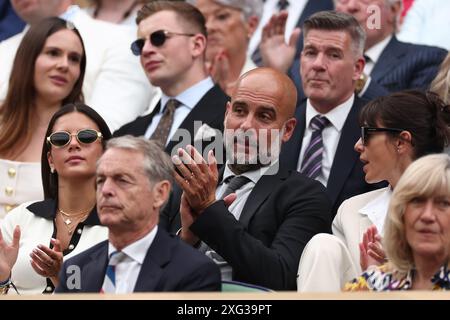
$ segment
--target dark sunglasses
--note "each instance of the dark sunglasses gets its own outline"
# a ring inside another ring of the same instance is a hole
[[[149,39],[151,44],[156,47],[160,47],[161,46],[165,43],[166,39],[175,35],[192,37],[196,34],[181,33],[171,32],[164,30],[158,30],[150,34]],[[143,47],[144,47],[146,39],[141,38],[134,41],[131,45],[131,50],[133,54],[137,56],[141,55]]]
[[[366,146],[369,140],[369,135],[378,132],[383,132],[400,133],[405,130],[397,128],[387,128],[369,127],[361,127],[361,136],[362,144]]]
[[[59,148],[63,147],[67,145],[71,142],[72,136],[76,136],[77,142],[84,144],[90,144],[94,142],[98,139],[102,139],[102,133],[97,131],[93,129],[82,129],[75,134],[71,134],[65,131],[58,131],[53,133],[46,138],[47,142],[53,146]]]

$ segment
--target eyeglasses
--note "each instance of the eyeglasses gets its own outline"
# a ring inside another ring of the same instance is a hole
[[[165,43],[166,39],[175,35],[192,37],[196,34],[180,33],[172,32],[164,30],[157,30],[149,35],[149,39],[151,44],[156,47],[160,47],[161,46]],[[133,54],[137,56],[141,55],[143,47],[144,47],[146,39],[141,38],[134,41],[131,45],[131,50]]]
[[[361,136],[362,144],[366,146],[369,140],[369,135],[378,132],[383,132],[400,133],[405,130],[397,128],[387,128],[369,127],[361,127]]]
[[[57,148],[61,148],[67,145],[71,142],[72,136],[76,136],[78,142],[84,144],[90,144],[94,142],[98,139],[102,139],[102,133],[97,131],[93,129],[82,129],[75,134],[71,134],[65,131],[58,131],[53,133],[46,138],[46,142]]]

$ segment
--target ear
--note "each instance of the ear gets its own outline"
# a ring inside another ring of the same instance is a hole
[[[399,135],[399,137],[396,141],[397,152],[400,153],[404,154],[405,152],[409,152],[412,148],[412,136],[410,132],[405,130],[406,131],[402,131]]]
[[[354,66],[354,70],[353,79],[354,81],[359,80],[363,72],[365,65],[365,61],[363,57],[359,57],[355,62]]]
[[[395,26],[396,23],[398,18],[400,17],[400,13],[402,9],[402,2],[400,1],[396,1],[395,3],[389,4],[389,11],[390,15],[388,21],[390,23]]]
[[[204,55],[206,49],[206,45],[207,41],[205,36],[200,33],[198,33],[191,37],[191,53],[194,58]]]
[[[51,169],[53,167],[54,169],[54,165],[52,156],[51,151],[48,151],[47,153],[47,157],[48,163]]]
[[[283,135],[282,140],[283,142],[287,142],[291,137],[294,131],[296,124],[297,120],[294,118],[290,118],[285,124],[285,131]]]
[[[256,16],[252,16],[248,18],[246,22],[247,34],[248,38],[251,38],[257,27],[259,23],[259,18]]]
[[[153,208],[159,210],[164,204],[167,200],[170,194],[171,188],[171,184],[168,180],[164,180],[157,183],[153,186],[153,198],[154,196]]]

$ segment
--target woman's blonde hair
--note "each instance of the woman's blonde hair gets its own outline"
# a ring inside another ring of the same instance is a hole
[[[439,95],[446,104],[450,104],[450,52],[444,60],[441,65],[438,73],[436,77],[432,82],[430,86],[430,91],[432,91]]]
[[[414,262],[411,248],[407,241],[405,231],[404,221],[403,217],[407,206],[410,201],[417,197],[421,197],[430,198],[443,195],[450,196],[450,156],[446,154],[435,154],[422,157],[412,163],[403,174],[396,186],[393,193],[386,218],[383,243],[391,268],[404,275],[414,267]]]

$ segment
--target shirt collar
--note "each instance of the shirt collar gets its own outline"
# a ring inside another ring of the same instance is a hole
[[[46,200],[35,202],[29,205],[27,209],[35,215],[49,220],[52,220],[56,218],[57,202],[53,199],[46,199]],[[94,206],[86,220],[84,221],[84,225],[88,225],[92,226],[97,225],[102,225],[98,217],[96,206]]]
[[[391,35],[366,50],[364,54],[371,59],[371,61],[375,64],[376,64],[379,58],[393,36]]]
[[[82,11],[79,6],[75,5],[70,5],[67,10],[58,17],[71,22],[74,23],[77,18],[78,14]]]
[[[322,115],[327,117],[331,124],[340,132],[342,129],[349,113],[353,105],[355,97],[353,93],[348,100],[334,108],[327,113]],[[311,103],[308,98],[306,108],[306,119],[307,127],[309,127],[310,122],[314,116],[321,114],[311,105]]]
[[[142,265],[145,259],[147,252],[155,238],[158,228],[157,224],[147,235],[140,239],[132,243],[121,250],[125,254],[134,261],[135,261]],[[114,252],[118,250],[108,241],[108,257]]]
[[[212,81],[211,77],[207,77],[184,91],[178,95],[174,97],[170,97],[163,93],[161,99],[161,105],[159,113],[163,113],[166,105],[169,99],[175,99],[179,101],[182,105],[190,109],[194,108],[205,94],[214,86],[214,82]]]
[[[391,187],[389,186],[379,195],[373,199],[360,209],[359,208],[359,213],[368,217],[376,227],[381,236],[383,235],[384,223],[392,193]]]
[[[258,169],[242,173],[241,176],[244,176],[248,178],[255,184],[259,181],[260,178],[266,174],[268,170],[275,166],[278,166],[278,159],[271,164],[272,165],[262,167]],[[228,178],[236,175],[236,174],[232,172],[228,165],[230,165],[229,164],[228,160],[225,165],[225,167],[223,175],[222,183]]]

